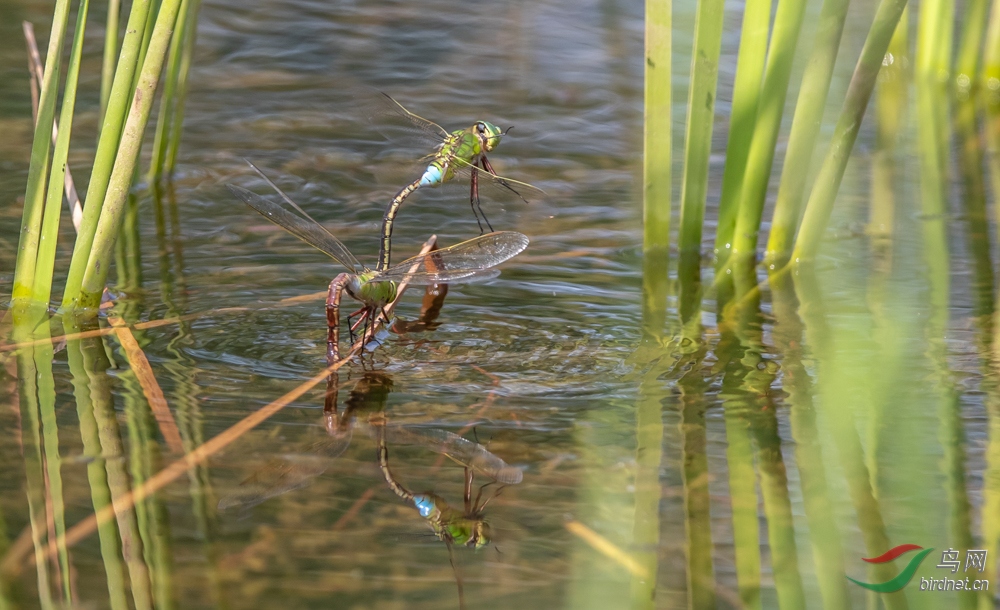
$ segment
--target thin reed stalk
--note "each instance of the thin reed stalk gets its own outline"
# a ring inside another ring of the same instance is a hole
[[[1000,91],[1000,2],[994,0],[991,11],[987,28],[983,60],[982,78],[986,85],[987,89],[995,93]]]
[[[85,308],[95,308],[99,305],[125,205],[136,168],[145,128],[148,121],[156,89],[180,5],[180,0],[164,0],[160,7],[146,59],[143,64],[131,109],[126,122],[113,171],[109,179],[107,195],[98,220],[88,262],[83,272],[83,278],[77,304]]]
[[[28,49],[29,61],[29,70],[32,75],[30,82],[31,93],[33,102],[33,120],[37,120],[37,104],[39,95],[38,86],[43,76],[43,66],[35,38],[33,25],[29,22],[23,22],[22,25]],[[71,170],[67,164],[65,171],[64,185],[66,198],[71,211],[74,226],[78,226],[82,212],[82,208],[75,185]],[[53,146],[55,146],[58,136],[58,124],[53,122]]]
[[[48,191],[46,199],[41,233],[33,283],[32,300],[48,303],[50,298],[63,196],[67,173],[68,153],[74,115],[78,80],[89,5],[89,0],[80,0],[76,25],[66,78],[66,82],[59,122],[61,126],[56,139],[48,182]]]
[[[705,392],[708,384],[699,377],[685,375],[678,382],[681,387],[680,414],[683,496],[685,531],[686,535],[687,587],[690,608],[714,608],[716,604],[716,584],[712,558],[712,537],[710,516],[709,475],[707,455],[707,432],[705,414]]]
[[[851,393],[853,381],[864,376],[858,369],[861,365],[856,358],[848,357],[862,347],[859,343],[868,339],[869,329],[854,314],[849,325],[841,321],[835,330],[830,323],[826,309],[827,298],[820,288],[820,283],[812,265],[801,265],[795,283],[807,342],[822,374],[817,377],[818,406],[837,453],[835,459],[843,470],[843,475],[866,550],[872,557],[892,547],[878,497],[873,492],[873,481],[864,461],[864,448],[861,442],[854,413],[869,406],[867,401],[859,405],[857,393]],[[870,565],[870,580],[885,581],[895,576],[898,570],[892,563]],[[881,599],[887,610],[903,610],[909,606],[903,592],[881,594]],[[836,408],[845,404],[855,404],[855,408]]]
[[[805,69],[794,113],[765,255],[765,264],[772,267],[779,267],[785,264],[791,252],[802,209],[802,200],[831,83],[837,55],[850,2],[846,0],[824,0],[819,17],[813,48]]]
[[[645,43],[643,182],[644,252],[669,248],[671,185],[671,58],[672,0],[646,0]]]
[[[806,5],[805,0],[779,0],[770,43],[758,111],[741,190],[732,250],[733,255],[755,258],[760,224],[767,192],[778,134],[781,123],[796,48]]]
[[[744,10],[734,84],[731,114],[719,205],[715,246],[716,268],[721,269],[729,258],[745,169],[755,125],[766,57],[767,44],[772,6],[772,0],[747,0]]]
[[[100,136],[86,197],[86,205],[74,248],[62,301],[63,308],[71,308],[77,303],[94,240],[95,231],[102,209],[118,150],[128,104],[133,96],[129,95],[137,65],[137,59],[147,16],[151,0],[135,0],[132,4],[111,89],[100,129]]]
[[[197,26],[201,0],[191,0],[191,6],[187,14],[187,19],[184,26],[185,30],[184,46],[181,57],[177,87],[176,100],[174,104],[174,114],[171,120],[171,131],[167,140],[167,150],[163,174],[167,176],[173,175],[179,149],[183,125],[184,113],[188,90],[188,80],[197,37]]]
[[[632,538],[633,556],[641,568],[641,574],[633,574],[631,584],[631,608],[638,610],[656,608],[655,596],[658,570],[658,551],[660,544],[660,509],[662,493],[659,474],[663,455],[662,382],[655,376],[646,375],[640,384],[640,394],[636,407],[636,455],[635,502]]]
[[[919,6],[916,48],[916,72],[919,77],[942,82],[947,80],[951,71],[955,0],[924,0]]]
[[[42,226],[47,175],[49,168],[53,126],[58,95],[58,86],[63,44],[70,11],[69,0],[56,0],[39,100],[38,118],[35,124],[22,217],[20,239],[17,252],[12,294],[13,300],[30,299],[33,295],[33,286]]]
[[[743,350],[732,321],[725,317],[719,325],[719,338],[713,350],[721,362],[727,362],[721,384],[721,396],[725,425],[726,457],[737,585],[739,597],[747,610],[758,610],[762,609],[761,590],[761,570],[760,533],[756,471],[750,418],[752,406],[750,396],[742,386],[747,370],[742,362]],[[730,284],[732,276],[727,274]]]
[[[909,82],[905,65],[908,54],[908,9],[904,9],[891,42],[878,78],[875,112],[877,126],[876,147],[872,162],[872,181],[870,213],[868,232],[875,240],[880,253],[887,253],[885,241],[894,234],[896,198],[896,150],[901,126],[906,115],[908,87]]]
[[[989,9],[989,0],[966,0],[965,11],[962,21],[962,28],[957,57],[955,64],[956,82],[959,88],[965,90],[970,89],[978,76],[980,59],[983,49],[983,43]]]
[[[111,401],[108,385],[91,381],[90,371],[94,368],[91,364],[95,349],[104,354],[103,340],[88,340],[72,339],[67,341],[66,353],[71,373],[84,456],[88,457],[87,468],[87,479],[94,511],[99,512],[111,506],[111,494],[108,482],[108,474],[105,468],[97,422],[94,413],[94,401]],[[99,545],[108,588],[108,605],[113,610],[127,610],[129,606],[126,596],[125,569],[122,559],[116,521],[109,520],[97,525]]]
[[[793,261],[804,261],[814,258],[821,242],[822,234],[826,227],[851,152],[886,53],[906,4],[906,0],[882,0],[879,7],[851,79],[845,101],[830,145],[811,192],[791,257]]]
[[[798,313],[799,308],[791,275],[781,274],[771,280],[772,309],[775,320],[773,334],[775,346],[781,354],[785,381],[783,386],[788,393],[789,417],[803,504],[818,584],[824,608],[835,610],[848,610],[851,606],[844,569],[844,553],[827,483],[825,463],[814,404],[814,386],[803,362],[803,325]]]
[[[692,55],[685,142],[684,174],[681,189],[681,201],[679,247],[682,258],[689,257],[700,259],[701,238],[708,184],[708,178],[713,129],[724,11],[724,0],[699,0],[698,6]]]
[[[112,82],[115,74],[116,56],[118,49],[118,36],[120,9],[120,0],[109,0],[106,24],[103,56],[98,129],[98,137],[100,137],[100,130],[103,124],[112,89]]]
[[[172,122],[176,117],[179,100],[177,95],[181,76],[183,50],[186,48],[186,39],[190,34],[191,21],[187,17],[191,0],[182,0],[178,22],[174,29],[170,44],[163,90],[158,116],[149,171],[147,178],[150,183],[158,183],[162,177],[167,154],[168,140],[172,132]]]

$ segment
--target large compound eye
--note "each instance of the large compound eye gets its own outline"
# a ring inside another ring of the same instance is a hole
[[[486,127],[484,123],[480,122],[476,124],[476,129],[479,134],[483,134],[486,133]]]

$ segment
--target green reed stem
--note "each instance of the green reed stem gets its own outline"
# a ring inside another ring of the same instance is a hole
[[[818,403],[827,433],[832,439],[838,453],[833,459],[841,467],[852,505],[857,516],[857,526],[863,536],[866,551],[875,554],[893,546],[883,517],[879,498],[873,491],[875,483],[865,463],[865,451],[858,433],[855,411],[867,412],[869,401],[852,391],[853,383],[864,376],[858,359],[849,356],[869,347],[864,342],[870,340],[869,329],[859,314],[851,314],[849,320],[839,321],[835,329],[830,322],[827,311],[828,296],[824,295],[814,265],[799,265],[795,283],[807,343],[821,373],[817,376]],[[870,579],[880,582],[890,579],[898,573],[899,567],[890,562],[870,566]],[[905,594],[901,592],[881,594],[881,601],[888,610],[905,610],[908,606]],[[853,405],[839,409],[837,405]]]
[[[966,0],[965,13],[962,20],[962,31],[955,66],[956,77],[959,87],[965,89],[971,88],[977,76],[989,9],[989,0]]]
[[[851,152],[886,53],[907,0],[881,0],[879,7],[851,79],[845,101],[829,148],[809,198],[791,259],[797,261],[806,260],[814,258],[830,216],[835,199]]]
[[[644,98],[643,187],[644,252],[669,248],[671,185],[671,56],[672,0],[646,0]]]
[[[818,584],[824,608],[830,610],[848,610],[851,606],[844,569],[844,557],[841,535],[835,516],[826,477],[826,469],[814,403],[815,388],[803,361],[803,325],[798,313],[799,307],[791,275],[786,273],[771,274],[772,308],[775,321],[773,331],[774,343],[782,358],[784,389],[788,392],[789,416],[803,504]]]
[[[976,99],[964,95],[965,99],[958,100],[954,121],[959,140],[957,165],[961,174],[963,188],[962,195],[965,219],[967,252],[972,261],[973,314],[977,320],[986,324],[985,341],[991,340],[990,325],[994,311],[994,278],[989,234],[990,226],[987,208],[987,194],[984,153],[986,148],[979,126]]]
[[[705,413],[705,392],[707,385],[704,381],[683,376],[679,382],[681,388],[681,433],[682,473],[687,562],[687,588],[690,608],[714,608],[716,604],[716,585],[712,557],[712,539],[710,515],[709,476],[707,456],[707,435]]]
[[[657,608],[655,594],[657,585],[658,561],[660,541],[660,509],[662,493],[659,474],[662,460],[664,427],[662,417],[663,383],[654,376],[646,375],[640,384],[640,394],[636,407],[636,449],[635,502],[632,537],[633,556],[643,569],[644,575],[633,574],[631,584],[631,603],[629,607],[636,610]]]
[[[118,35],[120,11],[120,0],[109,0],[105,34],[100,99],[100,109],[98,125],[98,137],[100,133],[100,129],[103,124],[112,89],[112,82],[115,72],[115,61],[118,50]]]
[[[770,43],[756,122],[747,160],[746,170],[741,190],[732,250],[734,255],[755,257],[759,230],[773,161],[775,147],[783,113],[797,43],[805,10],[806,0],[779,0]]]
[[[104,363],[95,363],[95,352],[103,361],[104,347],[102,338],[68,340],[66,350],[68,362],[71,373],[84,456],[90,458],[87,464],[87,477],[94,511],[98,512],[111,504],[111,496],[97,421],[96,422],[94,402],[111,402],[111,398]],[[125,570],[122,559],[116,521],[108,520],[97,525],[99,543],[109,594],[108,603],[111,610],[127,610],[129,606],[126,595]],[[67,327],[66,331],[75,332],[77,328]]]
[[[50,298],[66,174],[68,154],[74,114],[79,73],[89,4],[89,0],[80,0],[76,26],[69,62],[59,124],[60,128],[56,139],[48,182],[48,191],[46,199],[32,290],[32,300],[48,303]]]
[[[1000,91],[1000,2],[994,0],[991,11],[987,28],[985,46],[983,54],[983,68],[982,77],[988,89],[994,92]]]
[[[100,130],[100,136],[85,202],[84,211],[74,248],[62,301],[63,308],[71,308],[77,303],[94,241],[98,220],[101,215],[118,150],[128,104],[132,99],[132,80],[137,67],[137,58],[148,11],[151,0],[135,0],[132,5],[110,94]]]
[[[37,256],[42,227],[46,181],[49,168],[52,134],[58,91],[59,74],[63,46],[70,9],[69,0],[57,0],[54,11],[40,92],[38,116],[36,121],[30,156],[29,170],[22,216],[20,239],[17,252],[12,294],[14,300],[32,298]]]
[[[728,361],[722,380],[721,396],[725,425],[726,459],[732,516],[733,541],[737,586],[740,599],[747,610],[758,610],[762,609],[761,590],[761,562],[757,480],[753,447],[751,413],[754,406],[752,398],[743,387],[743,381],[748,371],[742,362],[745,351],[736,330],[739,323],[727,318],[721,318],[719,339],[714,350],[720,361]],[[722,280],[731,284],[734,278],[728,273]]]
[[[179,71],[176,100],[174,106],[174,115],[171,120],[171,132],[167,140],[167,147],[166,158],[163,173],[168,176],[172,176],[176,163],[180,142],[183,124],[185,106],[188,89],[188,79],[197,37],[197,25],[200,8],[201,0],[191,0],[191,5],[187,12],[187,19],[184,26],[185,30],[184,44]]]
[[[90,257],[85,269],[78,305],[88,308],[96,308],[100,301],[125,205],[137,164],[144,131],[148,121],[160,74],[162,70],[181,0],[165,0],[161,6],[150,42],[148,53],[142,68],[132,107],[125,125],[120,146],[108,187],[107,197],[98,221]]]
[[[172,133],[172,122],[175,117],[177,100],[177,92],[182,64],[182,56],[190,23],[187,17],[190,6],[190,0],[182,0],[177,23],[175,27],[171,38],[166,70],[166,76],[158,116],[148,176],[149,183],[156,183],[161,179],[166,157],[169,134]]]
[[[681,191],[681,201],[679,247],[682,254],[689,253],[700,258],[702,229],[707,192],[709,167],[713,129],[724,11],[724,0],[699,0],[697,10],[692,57],[685,139],[684,173]]]
[[[765,257],[765,264],[776,268],[784,265],[790,255],[801,214],[803,196],[832,79],[834,68],[850,0],[824,0],[815,34],[815,42],[804,72],[799,94],[796,104],[775,207]]]
[[[920,5],[916,49],[916,73],[921,77],[941,81],[947,80],[951,71],[955,0],[924,0]]]
[[[733,91],[731,115],[719,207],[715,246],[716,268],[720,269],[727,261],[732,248],[732,241],[745,169],[755,125],[765,63],[772,5],[772,0],[747,0],[744,9],[743,18]]]
[[[875,111],[877,132],[875,152],[872,161],[872,183],[870,211],[869,234],[878,241],[876,246],[885,246],[884,239],[891,237],[894,232],[896,199],[896,151],[900,130],[907,110],[908,79],[904,66],[908,51],[908,8],[904,10],[890,44],[886,59],[878,77]]]

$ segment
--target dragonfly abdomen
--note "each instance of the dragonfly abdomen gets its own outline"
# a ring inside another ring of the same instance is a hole
[[[399,208],[407,197],[422,185],[423,177],[403,187],[390,202],[384,215],[382,224],[380,248],[377,270],[384,271],[389,267],[391,258],[391,239],[393,223]]]

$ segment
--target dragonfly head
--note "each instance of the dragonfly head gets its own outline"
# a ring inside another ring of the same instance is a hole
[[[489,152],[495,149],[498,144],[505,133],[498,126],[486,121],[481,121],[476,123],[475,127],[475,131],[481,142],[485,152]]]

